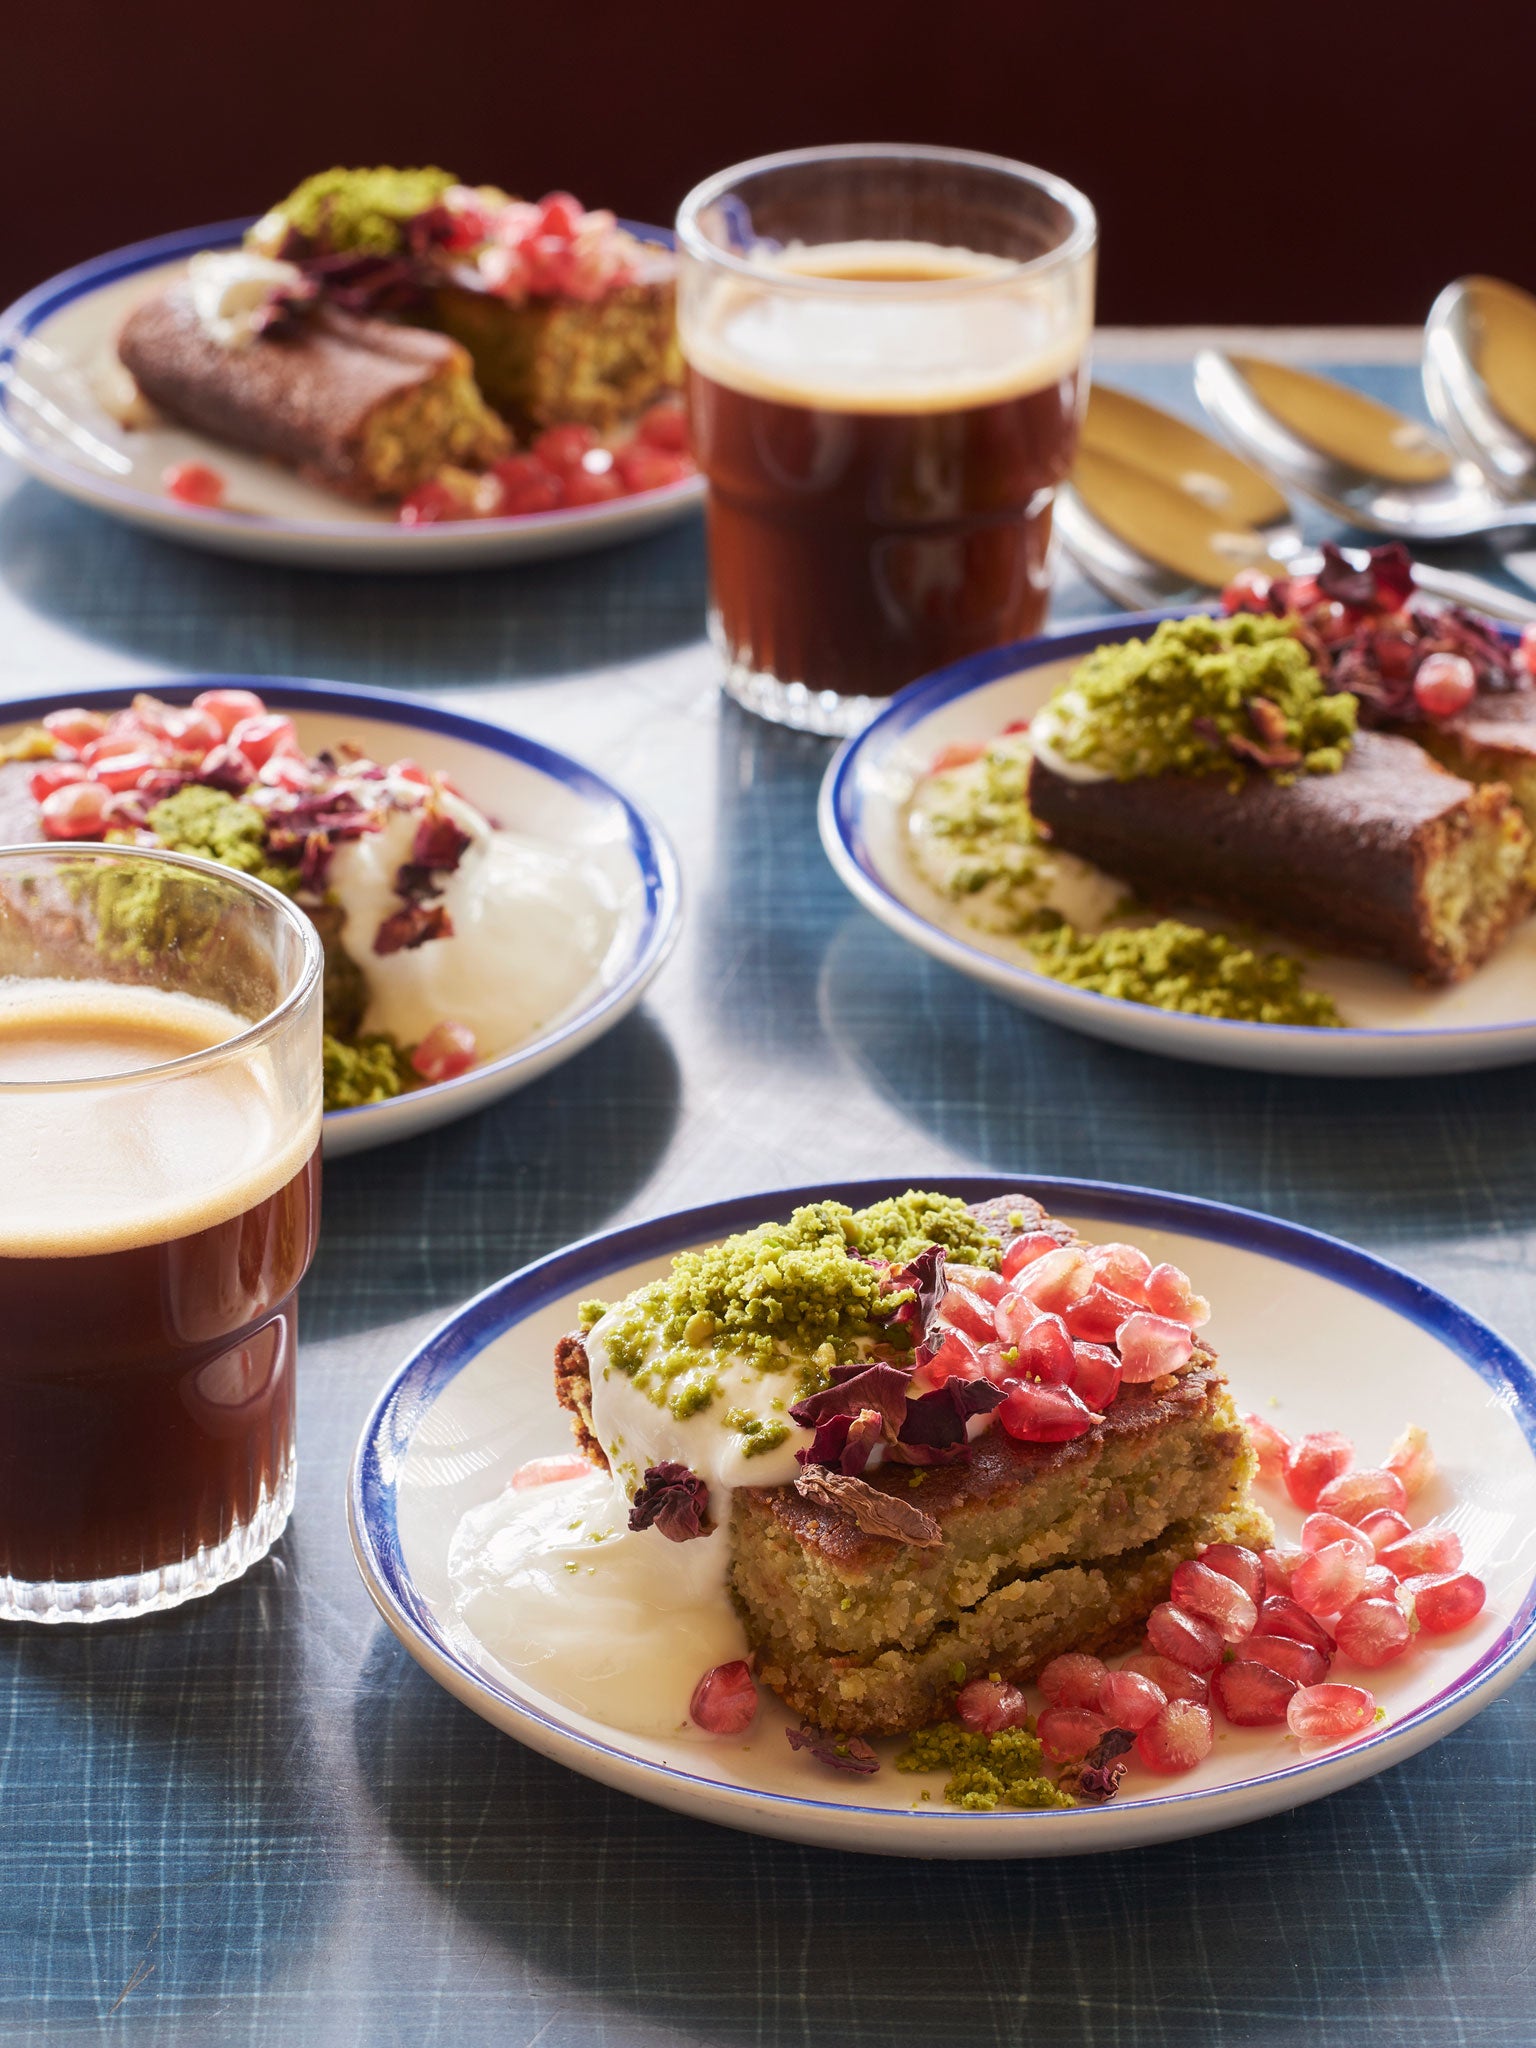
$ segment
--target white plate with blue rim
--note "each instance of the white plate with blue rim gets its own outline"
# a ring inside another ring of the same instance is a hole
[[[0,741],[52,711],[75,705],[107,712],[126,706],[140,689],[183,705],[204,689],[230,687],[257,691],[269,708],[292,716],[300,742],[311,754],[349,740],[381,763],[412,757],[429,771],[441,771],[487,816],[567,854],[602,935],[576,992],[527,1034],[457,1077],[411,1090],[388,1101],[326,1112],[323,1137],[326,1156],[336,1157],[420,1134],[494,1103],[540,1077],[604,1035],[636,1006],[673,947],[681,913],[681,886],[675,853],[656,820],[616,787],[569,756],[500,727],[422,700],[360,686],[285,678],[222,674],[154,679],[0,703]],[[9,795],[0,816],[0,834],[12,841],[43,836],[27,820],[28,799],[20,788]]]
[[[666,1737],[638,1736],[584,1716],[538,1679],[537,1646],[481,1640],[456,1597],[449,1556],[462,1518],[496,1500],[525,1460],[572,1450],[568,1419],[555,1403],[550,1366],[556,1339],[575,1326],[583,1297],[614,1297],[665,1271],[672,1256],[820,1199],[864,1205],[912,1184],[899,1181],[782,1190],[696,1208],[595,1236],[523,1269],[472,1299],[421,1345],[387,1384],[363,1428],[349,1480],[349,1523],[355,1558],[377,1610],[413,1658],[458,1700],[508,1735],[592,1779],[679,1812],[751,1832],[832,1848],[933,1857],[1016,1857],[1116,1850],[1213,1831],[1305,1804],[1406,1760],[1493,1702],[1536,1657],[1536,1384],[1527,1361],[1486,1325],[1408,1274],[1334,1239],[1247,1210],[1143,1189],[1071,1180],[986,1177],[919,1182],[973,1202],[1024,1188],[1091,1238],[1127,1238],[1184,1267],[1215,1308],[1208,1330],[1240,1405],[1294,1434],[1332,1427],[1352,1436],[1372,1463],[1410,1419],[1429,1426],[1441,1473],[1411,1506],[1416,1523],[1441,1515],[1461,1533],[1468,1567],[1486,1581],[1488,1601],[1475,1622],[1369,1674],[1337,1662],[1333,1676],[1370,1685],[1383,1714],[1355,1743],[1304,1756],[1283,1727],[1242,1729],[1220,1722],[1212,1755],[1184,1778],[1132,1772],[1111,1804],[1062,1810],[959,1811],[943,1804],[943,1777],[896,1771],[894,1741],[875,1744],[881,1767],[871,1776],[847,1776],[788,1746],[789,1715],[766,1696],[747,1735],[719,1739],[685,1724]],[[1263,1491],[1283,1537],[1293,1541],[1300,1515]],[[684,1703],[696,1674],[679,1671]]]
[[[277,465],[167,422],[129,429],[121,423],[128,386],[116,357],[116,336],[127,313],[139,300],[173,280],[199,250],[235,248],[252,222],[238,219],[175,233],[121,248],[61,273],[0,312],[0,448],[39,481],[100,511],[160,536],[225,554],[304,567],[400,572],[471,568],[580,553],[654,532],[695,514],[705,492],[701,477],[597,505],[519,516],[402,527],[389,509],[349,503]],[[220,509],[185,504],[167,495],[161,482],[166,468],[189,460],[209,464],[225,478],[227,507]],[[639,239],[671,247],[674,237],[665,229],[623,222]]]
[[[1172,1012],[1066,985],[1038,971],[1022,939],[979,927],[966,905],[935,888],[913,858],[910,821],[915,793],[945,749],[989,742],[1013,722],[1032,718],[1082,658],[1100,645],[1146,635],[1164,618],[1187,616],[1189,606],[1102,619],[969,657],[909,686],[832,758],[822,786],[818,820],[823,845],[837,874],[856,899],[899,936],[1011,1001],[1073,1030],[1143,1050],[1213,1064],[1279,1072],[1375,1075],[1429,1073],[1508,1065],[1536,1058],[1536,916],[1525,919],[1490,961],[1465,981],[1450,988],[1424,988],[1390,967],[1328,954],[1304,954],[1307,986],[1333,996],[1345,1028],[1259,1024]],[[1192,924],[1218,924],[1197,911],[1180,911]]]

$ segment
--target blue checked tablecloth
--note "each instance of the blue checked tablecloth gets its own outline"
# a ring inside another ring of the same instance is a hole
[[[1013,2043],[1169,2048],[1308,2042],[1314,2048],[1528,2048],[1536,2034],[1536,1678],[1413,1762],[1329,1801],[1245,1830],[1124,1856],[1011,1866],[899,1863],[802,1849],[711,1829],[585,1782],[492,1731],[426,1679],[376,1620],[348,1556],[343,1475],[368,1400],[416,1339],[468,1293],[584,1232],[699,1200],[836,1176],[1030,1170],[1145,1182],[1275,1211],[1386,1252],[1536,1350],[1530,1259],[1536,1224],[1536,1068],[1425,1081],[1311,1082],[1173,1064],[1061,1033],[908,950],[846,897],[818,849],[813,810],[827,744],[768,728],[722,703],[701,629],[705,571],[698,527],[573,563],[436,579],[315,576],[226,562],[139,538],[8,473],[0,478],[0,656],[9,693],[170,671],[229,670],[335,677],[429,693],[586,757],[654,807],[677,843],[689,896],[684,940],[641,1011],[582,1057],[478,1119],[327,1170],[321,1250],[304,1291],[299,1509],[275,1556],[214,1600],[129,1628],[0,1632],[0,2036],[152,2044],[494,2044],[499,2048],[1000,2048]],[[1188,365],[1147,352],[1101,371],[1106,380],[1192,410]],[[1380,364],[1344,372],[1400,404],[1415,405],[1414,373]],[[1106,609],[1069,577],[1056,616]]]

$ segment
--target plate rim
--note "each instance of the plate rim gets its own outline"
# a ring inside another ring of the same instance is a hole
[[[863,803],[858,781],[870,742],[899,740],[929,715],[1015,673],[1091,652],[1098,644],[1132,637],[1165,621],[1208,613],[1209,605],[1179,605],[1101,615],[970,655],[934,671],[903,689],[864,727],[843,742],[826,768],[818,795],[818,830],[829,862],[848,891],[887,927],[953,968],[988,985],[1048,994],[1054,1021],[1068,1023],[1074,1010],[1089,1032],[1100,1021],[1151,1007],[1076,987],[994,954],[941,927],[896,895],[869,855],[862,830]],[[1263,1047],[1338,1047],[1340,1042],[1411,1047],[1500,1038],[1530,1040],[1536,1057],[1536,1016],[1493,1024],[1321,1027],[1205,1017],[1190,1012],[1152,1012],[1178,1027],[1205,1031],[1212,1040]],[[1198,1058],[1195,1039],[1186,1050],[1137,1041],[1139,1049]],[[1506,640],[1517,637],[1507,625],[1489,622]]]
[[[250,535],[374,546],[387,553],[456,553],[467,527],[487,542],[522,535],[558,536],[625,524],[613,518],[615,505],[642,505],[656,518],[704,499],[705,483],[702,473],[624,500],[543,512],[405,528],[396,522],[364,523],[335,518],[309,519],[195,506],[100,475],[34,442],[12,416],[8,385],[17,353],[42,323],[79,300],[150,268],[205,250],[234,246],[259,216],[250,216],[174,231],[131,243],[77,263],[36,285],[0,311],[0,449],[32,476],[84,501],[137,517],[151,514],[157,527],[176,536]],[[625,220],[618,224],[641,239],[676,249],[673,230]]]
[[[453,1379],[494,1342],[549,1301],[638,1261],[818,1200],[875,1201],[913,1185],[910,1175],[777,1189],[691,1206],[587,1236],[521,1267],[473,1296],[436,1326],[391,1375],[369,1409],[348,1470],[346,1517],[355,1564],[379,1615],[418,1663],[473,1711],[461,1687],[495,1700],[511,1717],[592,1761],[594,1775],[638,1773],[658,1791],[624,1790],[665,1803],[703,1801],[778,1821],[805,1812],[888,1832],[908,1822],[966,1827],[991,1822],[983,1840],[995,1842],[1000,1824],[1012,1834],[1063,1822],[1061,1813],[1006,1809],[986,1814],[921,1813],[738,1786],[638,1755],[622,1742],[587,1736],[554,1710],[530,1703],[473,1665],[445,1638],[416,1588],[400,1545],[395,1479],[414,1428]],[[1238,1205],[1131,1184],[1028,1173],[925,1176],[923,1186],[973,1202],[1022,1189],[1064,1213],[1084,1213],[1099,1221],[1169,1229],[1273,1256],[1346,1285],[1438,1338],[1489,1385],[1509,1395],[1508,1410],[1536,1458],[1536,1370],[1517,1348],[1474,1313],[1399,1266],[1330,1234]],[[1536,1659],[1536,1579],[1534,1572],[1512,1621],[1471,1667],[1404,1717],[1351,1744],[1234,1783],[1073,1810],[1105,1838],[1072,1845],[1086,1849],[1128,1846],[1116,1821],[1136,1815],[1146,1823],[1136,1840],[1168,1839],[1151,1816],[1177,1809],[1196,1819],[1186,1834],[1260,1817],[1259,1811],[1211,1819],[1214,1801],[1283,1795],[1260,1811],[1311,1801],[1390,1767],[1436,1739],[1435,1724],[1450,1716],[1444,1734],[1490,1703]]]
[[[386,1100],[324,1112],[323,1129],[340,1134],[362,1119],[378,1123],[419,1113],[418,1106],[429,1098],[440,1103],[469,1088],[483,1088],[489,1076],[510,1074],[550,1055],[571,1038],[595,1035],[636,1003],[669,957],[682,927],[683,889],[679,860],[667,834],[654,813],[584,761],[523,734],[405,692],[323,679],[212,672],[143,677],[18,699],[0,696],[0,727],[37,719],[67,703],[121,709],[144,690],[181,703],[210,688],[249,688],[276,707],[374,716],[460,740],[530,768],[579,797],[616,805],[627,823],[626,843],[640,873],[645,896],[641,924],[624,971],[599,998],[528,1043],[452,1078]]]

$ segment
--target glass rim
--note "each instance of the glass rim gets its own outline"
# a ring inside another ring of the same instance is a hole
[[[172,1060],[113,1074],[50,1080],[0,1080],[0,1100],[10,1091],[90,1091],[123,1086],[158,1077],[177,1077],[219,1066],[258,1047],[279,1033],[309,998],[323,974],[324,955],[317,926],[297,904],[260,878],[210,860],[165,848],[104,844],[99,841],[44,841],[0,846],[0,870],[12,862],[28,858],[89,855],[99,859],[141,860],[182,869],[231,886],[276,909],[298,935],[303,953],[302,965],[293,987],[271,1010],[226,1040]],[[27,978],[0,975],[0,982]]]
[[[881,143],[814,146],[762,155],[728,167],[697,183],[684,198],[676,215],[675,230],[680,248],[699,261],[778,289],[869,298],[967,296],[1037,277],[1081,261],[1095,250],[1097,239],[1097,211],[1082,192],[1065,179],[1019,160],[987,153],[934,145]],[[834,279],[790,272],[765,272],[764,266],[716,245],[701,232],[698,215],[738,183],[767,171],[861,159],[948,164],[995,172],[1043,191],[1065,208],[1072,226],[1060,246],[1028,259],[998,259],[1002,267],[966,277],[906,281]]]

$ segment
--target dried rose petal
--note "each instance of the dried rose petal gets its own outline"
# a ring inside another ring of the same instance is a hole
[[[822,1730],[807,1722],[799,1728],[786,1728],[786,1737],[792,1749],[809,1751],[817,1760],[835,1770],[862,1775],[874,1774],[880,1767],[878,1758],[868,1743],[858,1736],[837,1734]]]
[[[665,1461],[648,1468],[631,1502],[628,1529],[638,1532],[653,1526],[669,1540],[678,1542],[708,1534],[714,1526],[709,1517],[708,1485],[685,1465],[674,1461]]]

